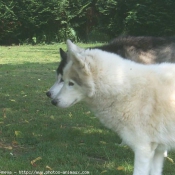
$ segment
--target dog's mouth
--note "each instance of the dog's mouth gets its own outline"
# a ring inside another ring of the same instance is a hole
[[[72,106],[78,102],[78,99],[76,99],[69,105]]]
[[[56,100],[52,100],[51,103],[55,106],[61,107],[64,108],[70,107],[77,103],[78,101],[78,99],[75,99],[70,105],[64,106],[59,105],[59,101],[60,103],[59,99],[58,101]]]

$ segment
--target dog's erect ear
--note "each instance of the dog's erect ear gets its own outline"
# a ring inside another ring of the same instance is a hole
[[[60,47],[60,52],[61,60],[66,60],[67,62],[67,56],[66,52],[63,52],[65,51],[61,48]]]
[[[67,40],[67,45],[69,58],[75,63],[79,66],[81,67],[85,67],[86,63],[86,62],[82,54],[82,51],[85,50],[81,48],[74,44],[69,40]]]
[[[67,45],[68,53],[70,51],[74,52],[78,52],[82,49],[78,47],[78,46],[71,42],[71,40],[67,40]]]

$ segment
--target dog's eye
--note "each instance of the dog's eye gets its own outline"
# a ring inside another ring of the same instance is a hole
[[[73,82],[69,82],[69,86],[73,86],[75,84]]]

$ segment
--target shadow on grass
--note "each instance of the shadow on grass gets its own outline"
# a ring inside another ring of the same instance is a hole
[[[75,171],[86,170],[98,174],[104,171],[106,173],[115,174],[117,166],[118,166],[125,162],[124,157],[129,160],[127,154],[131,154],[130,150],[116,146],[116,143],[120,143],[120,139],[113,133],[105,129],[88,109],[82,104],[78,104],[68,109],[60,109],[51,105],[50,100],[46,97],[45,93],[54,82],[55,80],[55,70],[58,63],[42,64],[25,62],[27,63],[16,65],[0,65],[0,94],[1,98],[0,109],[0,133],[1,137],[0,146],[2,155],[0,164],[2,165],[3,169],[10,168],[15,171],[21,168],[28,170],[33,169],[46,169],[47,165],[57,170],[77,170]],[[29,162],[36,157],[42,157],[42,160],[37,163],[35,168]],[[124,170],[119,173],[122,175],[127,174]]]

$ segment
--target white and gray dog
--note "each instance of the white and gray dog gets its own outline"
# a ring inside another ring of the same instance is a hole
[[[64,68],[62,77],[63,83],[62,87],[52,102],[56,106],[66,108],[72,106],[81,101],[84,101],[95,114],[102,124],[117,133],[128,146],[133,150],[135,155],[134,164],[134,170],[133,175],[161,175],[163,167],[163,153],[167,150],[175,148],[175,78],[175,64],[171,63],[164,63],[152,65],[146,65],[122,58],[122,57],[116,54],[104,51],[97,48],[91,49],[84,49],[79,47],[68,40],[67,45],[68,50],[67,55],[69,61]]]

